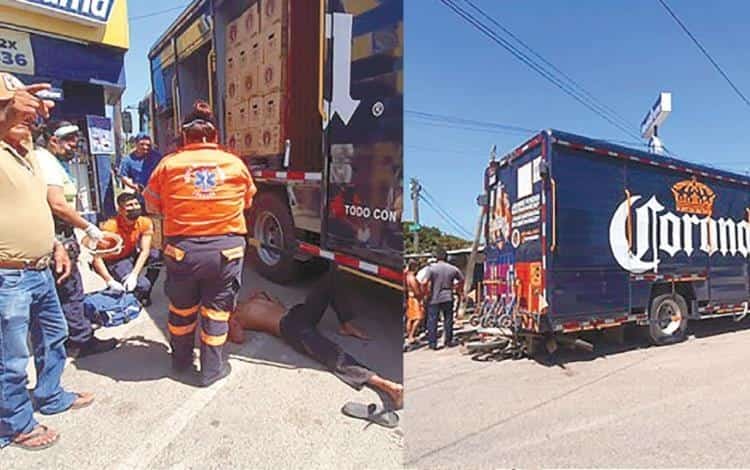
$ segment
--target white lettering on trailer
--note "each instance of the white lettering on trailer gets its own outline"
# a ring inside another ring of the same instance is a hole
[[[351,60],[353,15],[342,13],[333,13],[326,16],[326,39],[333,39],[333,49],[332,56],[333,66],[332,89],[332,101],[325,101],[325,106],[328,111],[328,116],[323,122],[323,130],[327,128],[334,115],[338,114],[344,124],[348,125],[353,115],[360,104],[360,100],[354,100],[351,96]]]
[[[398,222],[397,212],[391,210],[378,208],[374,209],[367,207],[345,204],[345,212],[347,216],[369,219],[371,218],[375,220],[389,222]]]
[[[635,214],[634,220],[636,240],[634,253],[627,239],[628,210],[643,198],[639,195],[634,195],[620,204],[612,217],[609,229],[609,239],[612,252],[619,265],[629,272],[639,274],[652,270],[657,273],[661,251],[673,257],[683,251],[689,258],[695,252],[694,243],[695,227],[699,227],[700,245],[698,249],[710,256],[718,252],[722,256],[740,256],[744,258],[750,257],[750,224],[747,220],[737,221],[725,217],[715,220],[708,216],[701,218],[695,215],[684,214],[680,217],[670,212],[664,213],[665,207],[653,196],[644,204],[634,210]],[[644,259],[649,251],[652,255],[650,260]]]

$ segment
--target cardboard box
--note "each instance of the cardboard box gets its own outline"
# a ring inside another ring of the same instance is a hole
[[[249,104],[248,127],[260,127],[263,123],[263,98],[258,96],[257,96],[250,99]]]
[[[283,83],[283,63],[280,61],[276,61],[271,63],[266,63],[262,65],[261,74],[262,83],[261,87],[263,94],[268,94],[281,90]]]
[[[240,141],[240,133],[235,131],[236,132],[227,132],[227,139],[226,146],[227,150],[236,154],[240,154],[240,147],[239,149]]]
[[[228,23],[226,31],[226,46],[227,50],[231,50],[236,48],[240,46],[243,42],[242,24],[241,22],[242,18],[240,17],[229,23]]]
[[[243,99],[242,90],[241,88],[240,77],[234,77],[226,76],[226,93],[225,100],[227,107],[231,107]]]
[[[256,40],[250,42],[247,48],[248,52],[248,59],[249,63],[260,65],[263,61],[263,56],[261,42]]]
[[[261,29],[264,30],[269,27],[278,22],[282,22],[285,18],[285,6],[286,0],[259,0],[261,19]]]
[[[265,29],[261,35],[261,39],[263,58],[263,63],[270,63],[281,60],[285,54],[286,44],[285,29],[283,28],[281,23],[277,23],[266,29]]]
[[[276,155],[283,153],[283,147],[281,139],[281,127],[278,125],[264,125],[261,129],[261,131],[258,154],[262,156]]]
[[[259,95],[262,88],[262,83],[259,74],[260,66],[257,64],[247,65],[243,71],[241,77],[242,89],[242,93],[245,100],[249,100]]]
[[[227,140],[229,139],[229,135],[239,129],[239,123],[238,119],[239,117],[236,113],[235,108],[227,107],[225,114],[225,124],[227,136]]]
[[[263,125],[282,125],[283,107],[283,96],[281,92],[274,92],[263,97]]]
[[[242,19],[242,35],[246,38],[251,39],[261,32],[261,24],[260,11],[257,3],[255,3],[246,10],[241,17]]]
[[[225,73],[226,77],[235,77],[239,76],[239,49],[231,49],[233,50],[228,50],[225,59]]]
[[[247,127],[241,132],[242,140],[241,147],[243,156],[249,156],[256,155],[258,151],[260,140],[261,131],[259,127]]]

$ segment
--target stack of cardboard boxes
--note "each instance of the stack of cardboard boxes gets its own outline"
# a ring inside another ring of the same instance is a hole
[[[283,153],[282,129],[284,113],[284,86],[287,45],[286,41],[287,23],[286,0],[260,0],[251,6],[238,18],[228,25],[226,42],[227,48],[225,63],[226,73],[226,88],[225,97],[227,144],[242,156],[269,156]]]

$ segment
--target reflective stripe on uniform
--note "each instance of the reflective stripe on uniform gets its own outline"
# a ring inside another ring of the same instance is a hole
[[[198,312],[200,306],[198,305],[191,307],[181,309],[176,307],[170,303],[169,307],[169,311],[179,316],[186,317],[190,316]]]
[[[171,334],[177,336],[182,336],[194,333],[197,325],[197,321],[196,321],[184,326],[178,326],[168,323],[168,329]]]
[[[229,321],[230,313],[225,311],[216,310],[203,307],[201,309],[201,315],[212,320],[221,322],[225,322]]]
[[[202,331],[201,330],[200,338],[201,336],[201,341],[205,344],[209,346],[221,346],[225,344],[227,339],[228,335],[227,333],[221,335],[215,336],[209,335]]]

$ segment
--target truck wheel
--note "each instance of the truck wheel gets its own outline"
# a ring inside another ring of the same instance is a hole
[[[284,250],[289,250],[294,245],[295,237],[293,221],[287,205],[274,193],[265,193],[258,196],[255,200],[250,213],[248,224],[248,236],[268,245]],[[291,252],[280,252],[266,248],[251,248],[249,250],[249,257],[253,265],[262,276],[276,283],[287,283],[295,279],[298,275],[300,266]]]
[[[681,295],[677,294],[664,294],[653,299],[649,314],[649,321],[648,332],[650,341],[655,345],[664,345],[676,343],[684,340],[686,338],[688,309],[687,303]]]

